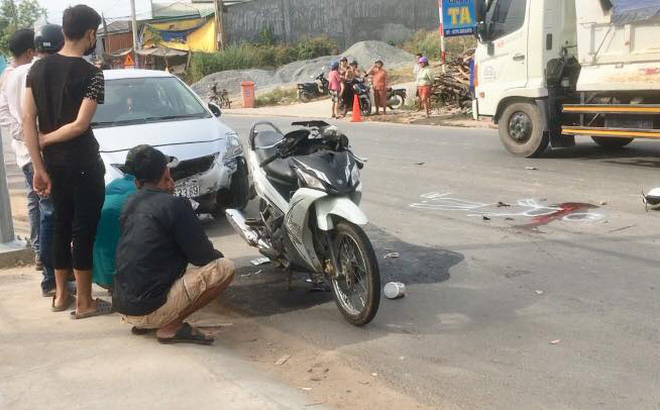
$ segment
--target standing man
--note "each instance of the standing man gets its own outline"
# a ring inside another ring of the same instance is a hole
[[[156,328],[156,339],[162,343],[182,343],[211,344],[214,340],[183,321],[190,315],[215,300],[234,278],[234,265],[212,246],[188,199],[173,196],[174,184],[168,166],[168,161],[163,153],[148,145],[141,145],[132,149],[127,156],[126,169],[135,176],[139,191],[125,205],[121,218],[121,236],[117,249],[117,270],[114,284],[113,303],[125,321],[133,325],[132,333],[140,335]]]
[[[43,297],[52,297],[55,293],[55,281],[52,263],[51,251],[52,239],[52,218],[53,210],[50,198],[46,197],[39,197],[33,189],[33,168],[23,133],[22,122],[22,96],[26,89],[25,85],[28,72],[31,68],[33,63],[28,63],[15,68],[8,78],[3,87],[3,94],[0,98],[0,104],[2,110],[7,109],[9,113],[8,120],[10,129],[16,132],[13,136],[12,143],[17,154],[17,163],[24,171],[28,193],[28,201],[31,225],[37,229],[37,237],[35,244],[36,259],[40,262],[43,275],[41,286]],[[33,39],[38,59],[46,57],[59,51],[64,43],[61,25],[49,25],[42,26],[34,35]],[[37,202],[34,210],[36,215],[32,215],[33,210],[30,203],[33,199]]]
[[[387,81],[387,73],[381,60],[377,60],[373,68],[369,70],[368,74],[371,78],[374,92],[374,97],[376,109],[376,115],[379,115],[379,108],[382,107],[383,111],[383,115],[386,115],[387,95],[387,90],[388,86]]]
[[[42,196],[50,195],[54,206],[53,263],[55,269],[56,291],[52,304],[53,311],[66,310],[72,302],[66,284],[70,271],[75,273],[77,291],[76,308],[71,317],[77,319],[111,313],[113,308],[109,302],[92,299],[92,251],[99,217],[105,195],[104,176],[105,170],[99,154],[99,147],[90,125],[98,104],[104,102],[104,83],[103,72],[83,59],[95,51],[97,30],[102,20],[98,13],[86,5],[78,5],[65,10],[63,18],[64,46],[60,52],[36,61],[28,74],[23,102],[23,123],[26,140],[34,168],[34,189]],[[36,126],[37,117],[39,124],[39,135]]]
[[[342,89],[342,84],[341,77],[339,73],[339,62],[333,62],[331,66],[331,70],[328,76],[330,95],[331,93],[332,107],[332,118],[339,118],[340,93]]]
[[[420,65],[419,60],[424,56],[420,53],[415,54],[415,63],[413,67],[413,72],[414,78],[416,81],[418,73],[420,69]],[[419,98],[419,91],[417,88],[415,98],[416,102]],[[420,103],[418,111],[421,111],[422,107],[421,100]]]
[[[35,264],[38,271],[42,269],[39,244],[40,217],[39,204],[39,198],[32,188],[32,168],[29,153],[24,143],[22,131],[20,114],[17,109],[20,104],[20,92],[22,83],[18,77],[11,78],[13,71],[32,62],[34,54],[34,31],[27,29],[22,29],[15,32],[9,40],[9,48],[13,58],[11,64],[5,69],[0,80],[0,124],[2,128],[2,138],[11,138],[11,144],[16,156],[16,162],[18,166],[24,173],[26,180],[28,213],[30,228],[30,241],[35,254]],[[18,102],[14,97],[18,96]]]

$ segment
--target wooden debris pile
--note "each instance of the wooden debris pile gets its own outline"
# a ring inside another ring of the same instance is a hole
[[[461,108],[465,108],[471,106],[470,83],[470,60],[474,51],[471,50],[458,57],[447,61],[447,68],[446,73],[440,72],[435,79],[432,94],[432,98],[434,102],[439,104]]]

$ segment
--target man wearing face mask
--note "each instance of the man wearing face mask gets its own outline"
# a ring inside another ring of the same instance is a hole
[[[50,195],[54,208],[52,248],[52,260],[55,271],[56,293],[52,303],[52,311],[65,311],[73,302],[66,285],[67,279],[72,269],[75,275],[77,291],[76,308],[71,317],[77,319],[111,313],[111,304],[101,300],[93,300],[91,295],[93,246],[98,222],[105,195],[104,178],[105,170],[99,154],[99,146],[94,136],[90,125],[98,104],[104,103],[104,83],[103,72],[82,58],[95,50],[97,30],[102,20],[97,12],[84,4],[65,9],[62,26],[66,44],[59,52],[36,61],[27,76],[26,85],[27,89],[23,96],[23,124],[25,137],[34,170],[33,186],[36,192],[43,196]],[[40,131],[36,129],[37,119]]]

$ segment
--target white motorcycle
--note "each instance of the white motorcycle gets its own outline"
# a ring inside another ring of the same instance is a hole
[[[259,218],[247,219],[239,210],[227,210],[226,214],[233,227],[250,245],[258,248],[262,254],[289,271],[295,270],[311,272],[314,276],[328,282],[333,292],[337,306],[348,321],[357,326],[363,326],[373,319],[379,307],[381,289],[379,267],[371,242],[360,226],[367,224],[367,217],[359,207],[361,196],[360,170],[366,161],[352,153],[347,137],[336,128],[322,121],[306,121],[291,124],[302,127],[284,135],[273,123],[260,122],[253,125],[249,137],[248,165],[253,178],[255,190],[260,201]],[[267,128],[260,131],[256,128]]]

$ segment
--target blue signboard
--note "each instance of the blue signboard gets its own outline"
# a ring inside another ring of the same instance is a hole
[[[476,24],[474,0],[442,0],[443,32],[445,37],[470,35],[474,34]]]

